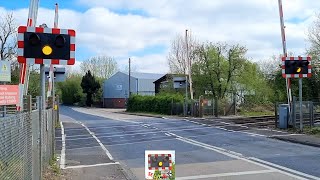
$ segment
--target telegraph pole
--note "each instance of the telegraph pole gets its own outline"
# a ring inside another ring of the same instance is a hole
[[[186,29],[186,33],[185,37],[186,41],[186,53],[188,68],[189,83],[190,85],[190,97],[192,101],[193,99],[193,94],[192,83],[191,70],[192,62],[191,64],[191,59],[189,57],[189,50],[188,35],[188,29]]]
[[[129,84],[129,88],[128,86],[129,92],[128,91],[129,95],[128,95],[130,98],[131,92],[131,60],[129,57],[129,80],[128,78]]]

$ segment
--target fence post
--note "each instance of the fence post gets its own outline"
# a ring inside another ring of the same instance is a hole
[[[310,120],[309,118],[310,122],[310,127],[313,127],[314,125],[314,116],[313,112],[314,114],[313,102],[311,101],[309,101],[309,108]]]
[[[294,95],[292,103],[292,123],[294,128],[296,128],[296,98]]]
[[[279,103],[275,102],[275,108],[274,106],[275,110],[275,128],[278,128],[278,104]]]
[[[59,106],[60,102],[60,98],[58,94],[56,97],[56,107],[55,107],[57,112],[56,113],[57,117],[56,122],[57,124],[60,123],[59,114],[59,108],[60,110]]]
[[[41,138],[40,128],[41,116],[41,107],[39,103],[41,103],[41,97],[36,97],[37,101],[37,105],[38,107],[39,113],[37,116],[33,116],[33,114],[31,114],[32,124],[32,179],[35,180],[40,180],[41,178],[41,150],[40,146]],[[35,117],[40,117],[38,118]]]
[[[43,160],[42,147],[42,142],[43,130],[42,125],[43,127],[42,121],[44,117],[44,110],[46,109],[43,109],[44,107],[42,98],[44,97],[40,96],[38,97],[37,97],[39,113],[39,120],[38,118],[39,122],[38,121],[39,125],[39,132],[38,130],[39,138],[39,160],[40,178],[42,177],[42,173],[43,167],[42,169],[43,164]]]
[[[52,116],[51,123],[52,128],[51,126],[51,128],[52,132],[50,133],[52,133],[51,136],[52,140],[51,138],[51,158],[55,157],[54,156],[55,148],[55,126],[56,122],[55,115],[56,117],[55,112],[56,112],[53,106],[52,110],[52,114],[51,118]]]

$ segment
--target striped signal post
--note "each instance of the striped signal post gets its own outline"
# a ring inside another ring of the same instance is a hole
[[[298,56],[300,57],[282,57],[282,76],[285,78],[299,78],[299,99],[300,127],[300,131],[303,131],[303,123],[302,104],[302,78],[310,78],[312,75],[311,57],[302,57]]]
[[[29,65],[25,63],[20,63],[21,66],[20,71],[19,85],[20,99],[20,103],[17,107],[18,112],[23,110],[23,95],[27,95],[28,90],[29,72]],[[37,17],[38,8],[39,0],[30,0],[29,11],[27,23],[28,28],[29,27],[34,27],[36,23]]]
[[[287,57],[286,37],[285,34],[285,28],[283,15],[283,11],[282,0],[278,0],[279,11],[280,21],[281,33],[283,49],[283,56],[286,57]],[[286,86],[287,96],[289,108],[289,119],[290,121],[292,117],[291,116],[292,97],[291,92],[291,82],[290,78],[286,78]]]

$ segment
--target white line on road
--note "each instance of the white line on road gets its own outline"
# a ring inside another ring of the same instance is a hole
[[[272,135],[267,137],[281,137],[290,136],[294,136],[305,135],[303,134],[286,134],[282,135]]]
[[[267,137],[265,135],[253,133],[241,131],[237,131],[240,133],[248,134],[252,136],[254,136]]]
[[[115,162],[113,163],[104,163],[98,164],[88,165],[84,165],[70,166],[63,168],[66,169],[70,169],[83,168],[94,167],[101,166],[116,165],[121,164],[119,162]]]
[[[60,167],[63,169],[65,166],[65,151],[66,143],[65,139],[66,137],[64,131],[64,127],[62,121],[60,121],[61,130],[62,140],[62,147],[61,154]]]
[[[317,177],[311,176],[311,175],[296,171],[285,167],[268,162],[266,163],[261,163],[265,161],[263,161],[257,158],[246,157],[239,153],[234,153],[236,152],[231,151],[218,147],[207,144],[194,140],[186,138],[170,133],[172,135],[177,137],[176,139],[181,141],[211,150],[212,150],[230,157],[237,159],[246,161],[268,169],[276,171],[301,180],[305,180],[306,178],[303,177],[307,177],[311,177],[315,179],[317,179]],[[294,174],[299,174],[301,176],[298,176]],[[293,173],[293,174],[287,173],[289,172]],[[302,178],[301,175],[303,176]]]
[[[113,158],[111,154],[110,153],[106,148],[101,142],[95,135],[93,132],[91,132],[89,128],[82,123],[80,121],[80,123],[92,136],[93,137],[94,137],[101,147],[105,152],[107,156],[108,156],[110,160],[113,160]]]
[[[307,177],[313,179],[319,179],[319,177],[317,177],[304,173],[291,169],[287,168],[283,166],[282,166],[272,163],[256,158],[252,157],[250,159],[261,163],[264,164],[275,167],[279,169],[283,170],[297,174],[301,176]]]
[[[276,172],[273,170],[260,170],[258,171],[249,171],[239,172],[223,173],[215,174],[203,175],[191,176],[181,177],[177,177],[176,180],[188,180],[199,179],[208,178],[219,177],[223,177],[238,176],[245,175],[260,174]]]

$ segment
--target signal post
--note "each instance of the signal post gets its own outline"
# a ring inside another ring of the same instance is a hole
[[[285,78],[299,78],[299,99],[300,127],[300,131],[303,131],[303,123],[302,104],[302,78],[310,78],[312,75],[311,68],[312,70],[311,63],[311,57],[302,57],[298,56],[300,57],[282,57],[282,76]]]

